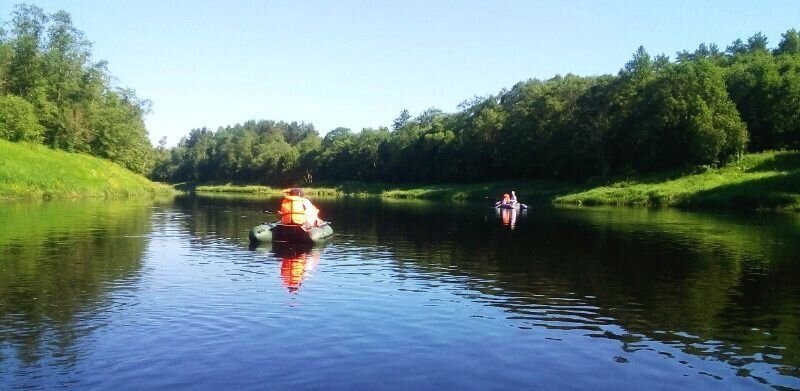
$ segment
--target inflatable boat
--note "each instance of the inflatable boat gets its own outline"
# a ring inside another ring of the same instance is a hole
[[[333,235],[333,230],[329,222],[325,222],[323,225],[306,228],[300,225],[275,222],[276,223],[264,223],[255,227],[250,230],[249,235],[251,243],[277,242],[300,243],[323,243]]]

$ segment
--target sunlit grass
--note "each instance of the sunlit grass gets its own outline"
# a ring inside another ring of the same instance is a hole
[[[86,155],[53,150],[41,145],[25,143],[13,143],[0,139],[0,199],[33,198],[121,197],[168,195],[175,191],[167,185],[154,183],[143,177],[108,161]]]
[[[654,176],[646,176],[613,182],[607,185],[580,192],[563,195],[555,198],[554,202],[561,203],[592,205],[692,206],[755,209],[800,209],[800,153],[796,152],[768,152],[745,155],[740,161],[719,169],[709,169],[701,173],[679,176],[667,179]]]

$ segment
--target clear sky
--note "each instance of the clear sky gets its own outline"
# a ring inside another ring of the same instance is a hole
[[[598,1],[399,1],[135,0],[30,0],[50,14],[61,8],[72,15],[75,26],[93,42],[95,59],[105,59],[119,86],[134,88],[139,96],[153,101],[153,111],[145,120],[153,142],[165,135],[172,146],[192,128],[225,126],[252,119],[267,119],[312,122],[322,134],[341,125],[357,131],[365,127],[388,126],[404,107],[415,115],[432,106],[452,113],[460,102],[477,95],[489,95],[529,78],[549,78],[557,74],[592,75],[617,72],[641,44],[653,55],[695,49],[701,42],[716,43],[723,49],[734,39],[748,37],[760,31],[768,37],[773,48],[780,39],[780,34],[791,28],[800,29],[800,4],[799,0],[753,1],[658,1],[652,0]],[[15,0],[0,1],[0,19],[9,20]]]

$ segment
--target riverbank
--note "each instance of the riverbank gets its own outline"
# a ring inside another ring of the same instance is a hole
[[[306,195],[313,197],[373,197],[407,199],[448,200],[471,200],[475,201],[488,199],[494,201],[504,193],[508,193],[513,189],[519,194],[525,194],[525,202],[550,202],[558,195],[576,191],[584,188],[574,184],[566,182],[539,180],[541,181],[511,181],[471,184],[439,184],[435,185],[347,182],[336,185],[325,185],[307,186],[303,188]],[[241,193],[280,196],[285,189],[265,186],[224,184],[222,185],[199,185],[193,188],[178,187],[185,190],[193,190],[200,193]]]
[[[670,206],[727,209],[775,209],[800,210],[800,152],[794,151],[785,152],[766,152],[746,155],[739,161],[719,169],[709,169],[694,174],[669,173],[659,174],[615,181],[606,185],[555,197],[553,201],[557,203],[589,205]]]
[[[16,143],[0,140],[0,199],[27,199],[78,198],[158,196],[169,196],[174,194],[175,190],[167,185],[156,183],[108,161],[87,155],[50,149],[42,145],[26,143]]]
[[[666,206],[743,209],[781,209],[800,210],[800,152],[767,152],[745,155],[740,161],[719,169],[709,168],[695,172],[672,172],[612,179],[601,184],[591,181],[585,183],[541,180],[533,181],[511,181],[471,184],[429,185],[348,182],[336,185],[309,186],[304,188],[307,195],[312,197],[335,196],[435,199],[440,200],[496,200],[504,193],[516,190],[522,202],[588,205],[651,206]],[[200,192],[244,193],[280,196],[283,189],[264,186],[222,184],[197,186],[193,190]]]

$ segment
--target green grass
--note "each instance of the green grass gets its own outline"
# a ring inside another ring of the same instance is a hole
[[[50,149],[42,145],[26,143],[16,143],[0,140],[0,199],[45,198],[120,197],[172,195],[175,190],[167,185],[154,183],[143,177],[108,161],[83,154],[79,154]]]
[[[664,174],[640,177],[628,180],[619,180],[603,186],[559,196],[553,200],[557,203],[591,205],[624,205],[751,209],[781,209],[800,210],[800,152],[767,152],[745,155],[740,161],[719,169],[710,169],[700,173],[684,175],[676,175]]]

